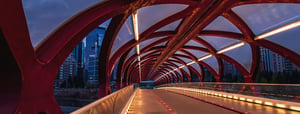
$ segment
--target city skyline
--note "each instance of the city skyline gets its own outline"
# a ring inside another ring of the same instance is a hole
[[[97,87],[99,82],[98,83],[99,77],[99,54],[106,29],[107,26],[99,26],[86,36],[76,47],[71,53],[61,67],[57,74],[56,79],[54,83],[54,87],[59,87],[65,81],[66,81],[73,76],[82,76],[83,82],[86,84],[90,84],[94,86],[92,87]],[[276,73],[283,72],[289,72],[295,70],[300,72],[300,68],[299,68],[291,62],[278,54],[268,49],[259,46],[260,54],[260,62],[258,71],[261,72],[263,71]],[[242,75],[232,64],[222,59],[223,65],[223,76],[227,75],[238,76]],[[207,72],[203,77],[213,75],[207,69],[203,69]],[[116,78],[116,70],[114,69],[112,74],[112,78]],[[207,79],[211,81],[213,79]]]
[[[83,41],[80,42],[76,47],[70,54],[62,65],[57,73],[56,79],[54,82],[54,87],[59,87],[65,82],[67,86],[69,78],[71,78],[75,76],[82,76],[82,80],[85,84],[89,83],[95,86],[95,87],[98,85],[99,73],[98,74],[99,68],[99,59],[98,59],[101,46],[104,35],[106,28],[102,27],[104,26],[99,26],[86,36]]]

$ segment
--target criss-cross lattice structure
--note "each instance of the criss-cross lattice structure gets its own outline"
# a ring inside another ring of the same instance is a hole
[[[185,76],[191,82],[191,72],[195,73],[201,81],[203,77],[203,67],[207,68],[219,82],[223,70],[222,59],[228,61],[240,71],[246,82],[252,83],[252,77],[257,70],[260,56],[259,47],[263,47],[275,52],[286,58],[300,67],[300,34],[300,0],[294,0],[109,0],[105,1],[91,0],[54,0],[50,1],[18,0],[10,0],[1,2],[1,37],[0,41],[1,59],[1,75],[5,79],[0,81],[3,94],[2,99],[10,103],[4,111],[9,113],[14,112],[22,112],[26,113],[46,111],[53,113],[61,113],[53,95],[53,82],[60,66],[79,42],[90,32],[99,25],[104,24],[107,28],[100,51],[99,70],[100,76],[99,97],[105,96],[110,90],[109,82],[113,69],[117,67],[117,80],[118,88],[147,79],[153,80],[158,84],[167,83],[171,81],[182,82]]]

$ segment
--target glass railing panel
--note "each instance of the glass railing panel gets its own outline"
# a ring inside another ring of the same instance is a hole
[[[119,114],[123,109],[125,105],[129,99],[132,94],[134,90],[133,85],[129,85],[131,86],[126,87],[111,94],[105,97],[87,105],[71,113],[74,114]]]
[[[193,88],[211,90],[225,92],[239,94],[253,96],[267,98],[279,100],[282,100],[294,102],[300,102],[300,84],[275,84],[255,83],[222,83],[202,82],[191,82],[187,83],[179,83],[165,84],[158,87],[178,87]]]

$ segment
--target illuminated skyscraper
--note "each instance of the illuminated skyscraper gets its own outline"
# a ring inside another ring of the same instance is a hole
[[[260,69],[261,71],[276,72],[290,71],[294,70],[298,70],[299,68],[293,64],[288,60],[280,55],[268,49],[260,47],[261,57],[260,65]]]

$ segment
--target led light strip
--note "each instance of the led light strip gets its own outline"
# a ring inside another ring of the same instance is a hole
[[[213,56],[210,54],[208,55],[207,55],[198,59],[198,61],[201,61],[211,57]],[[168,74],[180,69],[185,67],[187,66],[183,65],[179,67],[172,70],[173,71],[168,72]],[[155,81],[159,80],[163,77],[167,75],[166,74],[162,75],[155,79],[154,81]],[[192,64],[196,63],[196,61],[192,61],[186,64],[188,66]]]
[[[240,47],[246,44],[245,42],[239,42],[241,43],[234,44],[223,49],[217,52],[217,54],[219,54],[232,50]],[[181,69],[192,64],[196,63],[196,61],[192,61],[190,62],[185,65],[179,66],[181,67],[176,68],[173,70],[168,73],[172,72],[177,71],[175,70]],[[208,54],[208,55],[202,57],[198,59],[198,61],[202,61],[209,58],[213,56],[212,54]],[[156,80],[158,80],[164,76],[166,75],[163,75],[161,76],[160,77],[155,79]]]
[[[185,67],[185,65],[181,65],[183,66],[177,67],[180,69]]]
[[[297,20],[295,21],[285,25],[272,30],[264,33],[255,37],[254,39],[257,40],[266,38],[280,33],[288,30],[293,29],[300,26],[300,20]],[[245,42],[240,42],[242,43],[238,43],[223,49],[217,52],[217,54],[220,54],[234,49],[242,46],[246,44]],[[134,24],[134,28],[136,28],[138,28],[137,17],[137,13],[134,13],[133,18]],[[208,58],[212,57],[212,56],[210,53],[209,55],[199,58],[198,61],[202,61]],[[194,63],[194,61],[187,64],[188,65],[194,64]],[[138,40],[138,34],[135,34],[136,39]],[[137,29],[135,31],[135,33],[138,33]],[[184,66],[180,66],[180,68],[186,67]],[[160,78],[164,76],[166,75],[161,76]],[[295,109],[294,107],[293,109]]]
[[[138,88],[136,89],[135,89],[130,97],[125,105],[120,113],[123,114],[127,114],[129,111],[130,107],[133,102],[133,100],[134,100],[138,90],[140,89]]]
[[[135,40],[138,41],[139,39],[138,25],[138,21],[137,12],[134,12],[132,15],[133,26],[134,30]]]
[[[240,101],[252,103],[259,104],[263,105],[268,106],[279,108],[291,110],[296,111],[300,111],[300,105],[298,106],[289,105],[291,104],[289,103],[275,103],[275,99],[274,101],[269,101],[265,98],[263,99],[266,99],[265,101],[263,100],[256,100],[252,98],[247,98],[244,94],[243,96],[233,95],[228,93],[220,92],[213,92],[210,90],[195,89],[191,88],[173,87],[161,87],[156,89],[164,89],[169,90],[167,89],[181,90],[193,92],[205,94],[214,96],[219,97],[227,98],[229,99],[238,100]]]
[[[130,100],[128,107],[126,109],[125,114],[127,114],[133,101],[135,97],[137,92],[139,89],[137,89],[134,93],[132,98]]]
[[[186,64],[188,66],[193,64],[197,62],[194,61],[192,61]]]
[[[255,37],[254,39],[257,40],[266,38],[270,36],[275,35],[288,30],[295,28],[300,26],[300,20],[296,20],[298,21],[295,21],[291,23],[285,25],[281,27],[279,27],[275,29],[264,33]],[[231,50],[238,48],[246,44],[245,42],[239,42],[241,43],[234,44],[223,49],[217,52],[217,54],[219,54],[230,51]],[[202,61],[211,57],[213,56],[210,54],[208,55],[207,55],[198,59],[198,61]],[[133,14],[134,19],[133,17],[134,23],[134,27],[137,28],[137,19],[136,12],[134,16]],[[193,61],[189,63],[186,64],[189,65],[196,63]],[[135,35],[138,40],[138,34],[136,35],[135,33]],[[182,68],[186,66],[181,66],[178,68]],[[137,31],[137,30],[135,32],[139,33]]]
[[[242,42],[235,44],[221,50],[216,53],[219,54],[232,50],[240,47],[246,44],[245,42]]]
[[[140,48],[138,47],[140,47],[138,43],[136,46],[136,49],[137,55],[140,55]],[[140,61],[140,60],[139,59],[139,61]]]
[[[300,26],[300,20],[296,20],[298,21],[295,21],[291,23],[285,25],[272,30],[264,33],[255,37],[255,40],[263,39],[268,37],[271,36],[275,35],[288,30],[295,28]]]
[[[210,54],[208,55],[207,55],[198,59],[198,61],[202,61],[211,57],[213,56]]]
[[[132,17],[133,26],[135,39],[138,43],[139,41],[139,37],[138,26],[138,21],[137,12],[133,12]],[[140,48],[139,43],[136,45],[136,52],[138,56],[138,61],[139,69],[138,73],[139,71],[139,79],[141,82],[141,76],[142,75],[141,71],[142,73],[141,69],[142,71],[141,66],[140,52]]]

